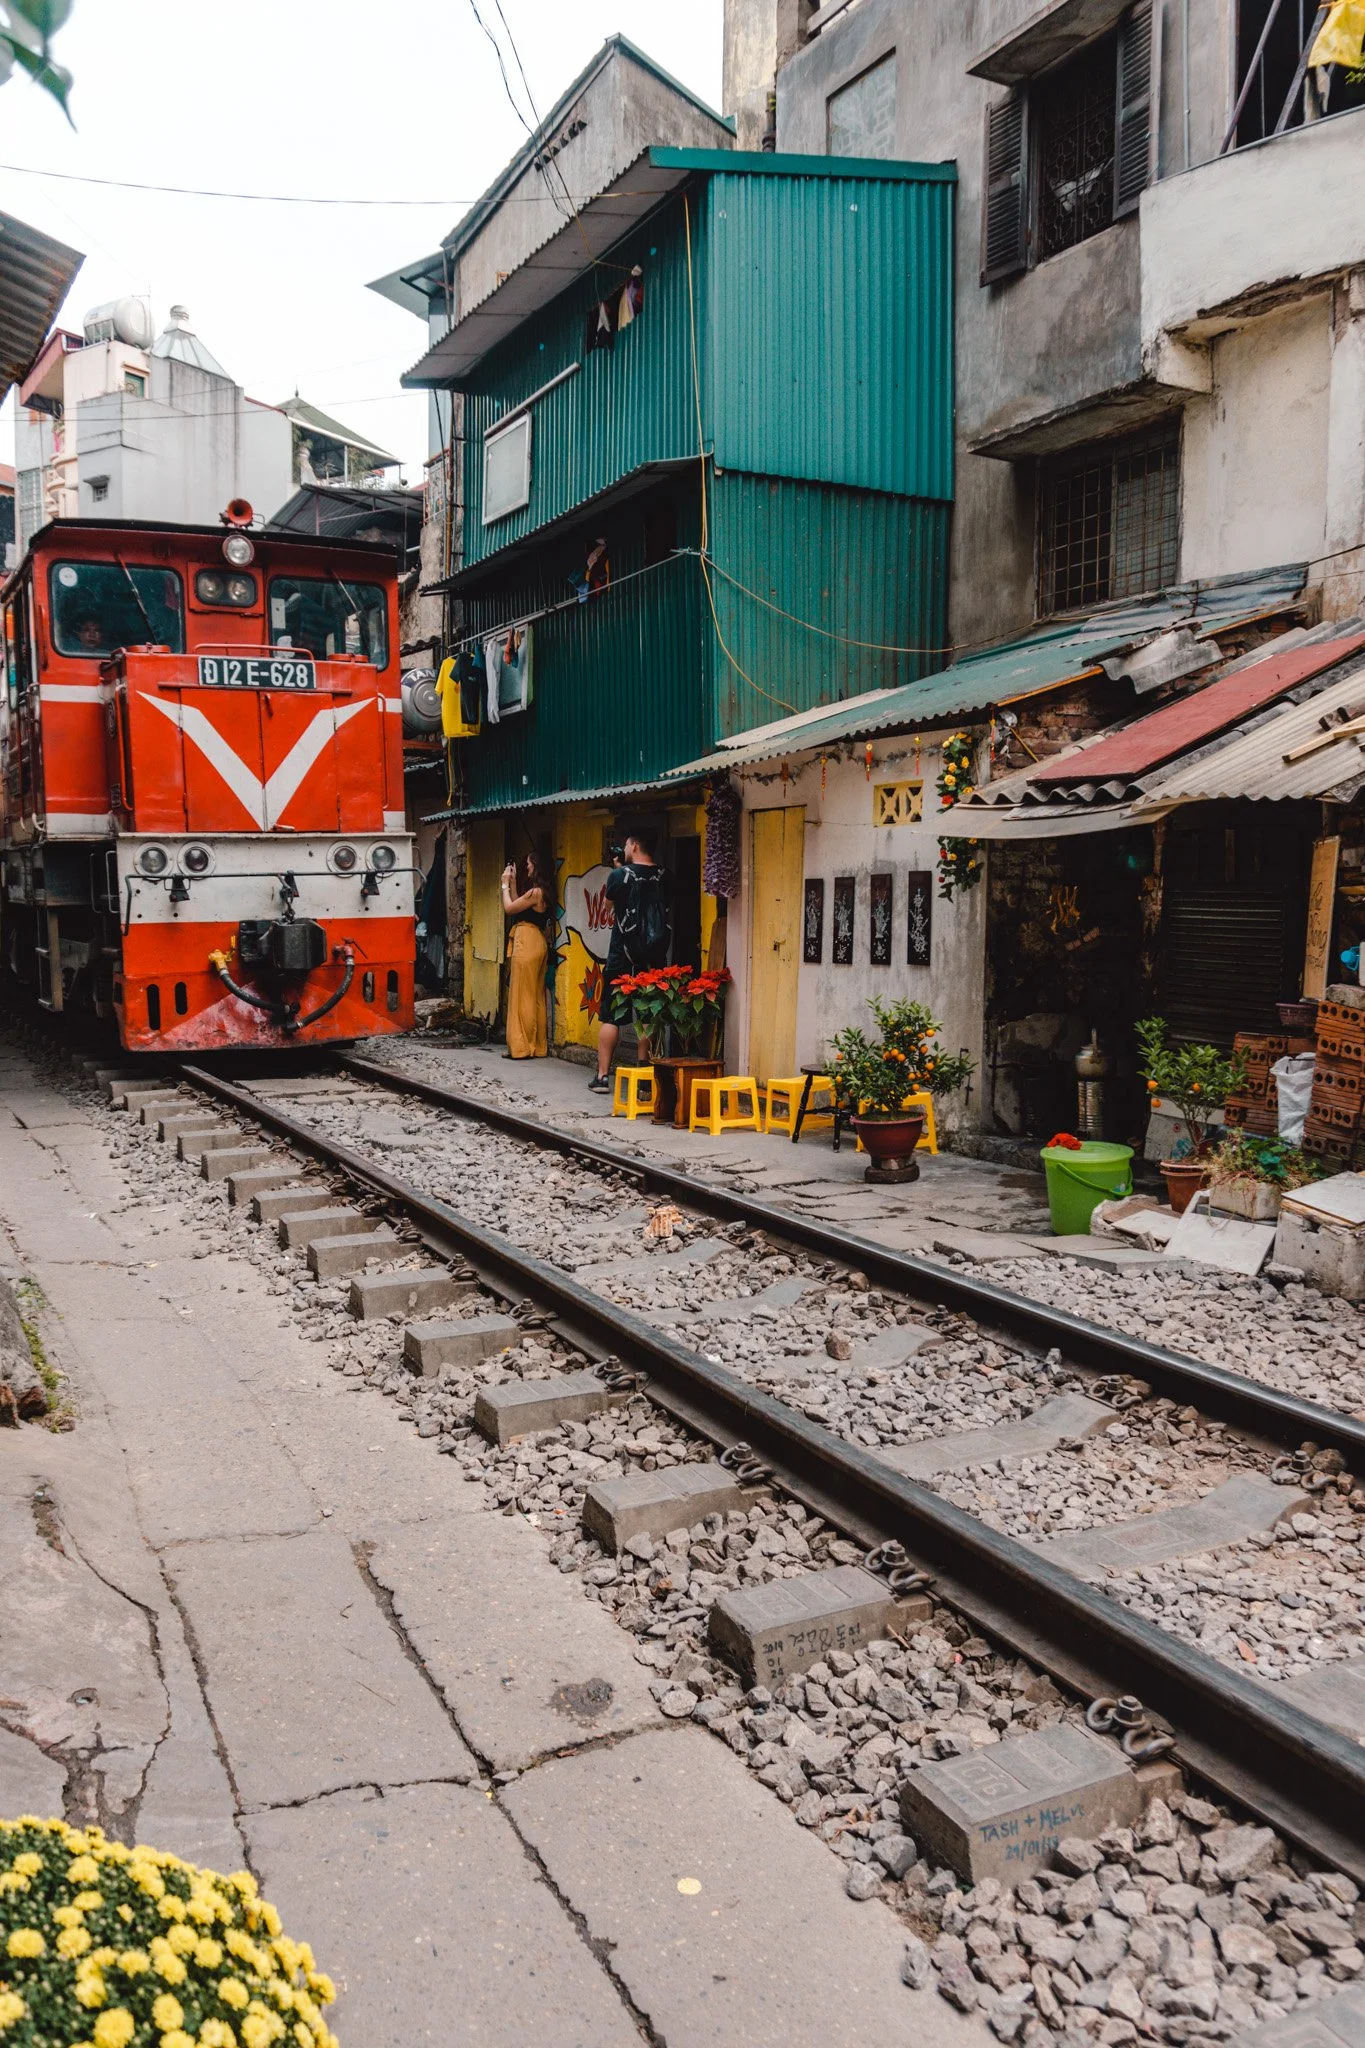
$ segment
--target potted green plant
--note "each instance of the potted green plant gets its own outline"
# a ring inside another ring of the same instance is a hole
[[[700,1052],[702,1042],[715,1043],[723,1017],[724,991],[731,978],[726,969],[696,971],[691,965],[678,965],[641,971],[616,981],[616,992],[629,1002],[642,1060],[653,1065],[655,1076],[654,1120],[686,1128],[690,1112],[692,1084],[698,1078],[720,1075],[723,1062]]]
[[[870,999],[879,1034],[874,1040],[854,1026],[833,1036],[830,1071],[840,1115],[846,1115],[870,1157],[867,1179],[911,1180],[919,1176],[914,1154],[924,1129],[923,1113],[907,1105],[917,1092],[943,1096],[964,1084],[976,1065],[966,1053],[948,1054],[938,1044],[939,1023],[923,1003]]]
[[[1231,1132],[1223,1144],[1212,1153],[1207,1164],[1210,1208],[1251,1220],[1270,1220],[1278,1215],[1282,1196],[1323,1176],[1326,1170],[1323,1165],[1279,1137],[1259,1137],[1239,1130]]]
[[[1184,1121],[1188,1154],[1159,1162],[1173,1212],[1181,1215],[1209,1177],[1210,1126],[1228,1094],[1236,1092],[1245,1082],[1244,1063],[1238,1054],[1225,1055],[1209,1044],[1174,1046],[1168,1042],[1166,1020],[1156,1016],[1139,1021],[1134,1028],[1140,1055],[1139,1070],[1145,1079],[1152,1109],[1169,1103]]]

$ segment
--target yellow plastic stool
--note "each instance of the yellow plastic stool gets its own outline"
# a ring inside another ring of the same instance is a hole
[[[808,1077],[800,1076],[794,1078],[772,1079],[767,1083],[767,1113],[764,1127],[767,1134],[791,1135]],[[833,1084],[829,1076],[817,1075],[811,1079],[811,1102],[803,1119],[803,1128],[812,1123],[832,1123],[833,1107],[815,1108],[815,1097],[821,1093],[832,1097]]]
[[[612,1115],[625,1115],[632,1122],[643,1111],[652,1111],[655,1100],[655,1079],[653,1067],[623,1067],[616,1068]]]
[[[916,1091],[903,1100],[902,1109],[908,1111],[919,1110],[924,1118],[924,1129],[915,1149],[926,1149],[931,1155],[937,1155],[939,1151],[936,1134],[936,1122],[932,1095],[926,1091]],[[857,1142],[857,1151],[865,1151],[860,1137]]]
[[[761,1095],[753,1076],[730,1076],[696,1078],[692,1084],[689,1131],[703,1129],[714,1136],[730,1129],[745,1129],[761,1133]],[[746,1094],[749,1100],[749,1108],[746,1113],[738,1108],[738,1102]]]

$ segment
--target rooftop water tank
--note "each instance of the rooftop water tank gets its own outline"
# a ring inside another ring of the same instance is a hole
[[[145,296],[129,295],[93,308],[86,315],[83,323],[85,338],[89,344],[117,340],[131,347],[149,348],[155,332],[150,302]]]

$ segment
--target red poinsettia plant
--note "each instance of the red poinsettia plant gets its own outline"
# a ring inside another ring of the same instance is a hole
[[[616,995],[629,1002],[637,1037],[659,1051],[670,1029],[676,1042],[685,1050],[695,1045],[711,1022],[718,1021],[723,1011],[724,991],[731,978],[727,969],[697,971],[690,965],[679,965],[643,970],[638,974],[622,977],[615,983]]]

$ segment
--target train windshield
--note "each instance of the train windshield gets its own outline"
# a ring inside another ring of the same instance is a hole
[[[54,562],[49,581],[53,638],[57,652],[68,657],[105,658],[118,649],[152,644],[165,646],[177,654],[185,648],[182,584],[177,572],[148,565],[84,561]]]
[[[270,583],[270,629],[272,643],[305,649],[321,661],[342,654],[360,655],[379,669],[388,662],[386,594],[381,587],[334,578],[275,578]]]

